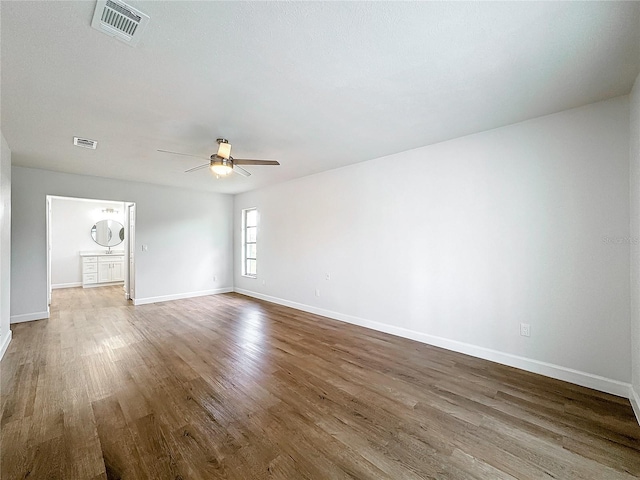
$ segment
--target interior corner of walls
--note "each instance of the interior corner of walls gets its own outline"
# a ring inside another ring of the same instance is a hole
[[[32,321],[39,320],[44,320],[49,318],[50,314],[48,310],[46,311],[29,313],[27,314],[12,315],[10,318],[10,323],[12,324]]]
[[[4,334],[3,337],[2,341],[0,345],[0,359],[1,361],[3,357],[7,350],[10,343],[12,339],[12,332],[10,329],[5,336]]]

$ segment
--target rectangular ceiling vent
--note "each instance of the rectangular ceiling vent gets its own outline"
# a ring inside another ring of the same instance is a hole
[[[74,145],[79,147],[91,149],[96,150],[98,141],[78,137],[74,137]]]
[[[145,29],[149,20],[149,16],[128,5],[123,2],[114,0],[98,0],[91,25],[96,29],[130,45],[136,45]]]

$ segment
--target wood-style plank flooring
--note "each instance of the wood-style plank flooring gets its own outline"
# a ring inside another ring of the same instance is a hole
[[[1,479],[14,479],[427,479],[628,479],[640,477],[640,430],[627,400],[481,360],[235,294],[228,294],[134,307],[124,301],[120,287],[54,290],[51,320],[13,325],[14,338],[1,364]]]

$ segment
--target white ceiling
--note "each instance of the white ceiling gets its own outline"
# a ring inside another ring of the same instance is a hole
[[[139,46],[130,47],[89,27],[96,2],[3,2],[1,6],[1,129],[10,146],[14,165],[235,193],[516,122],[628,93],[640,68],[640,2],[507,2],[503,3],[421,2],[275,2],[127,2],[152,17]],[[158,153],[157,148],[208,156],[216,150],[215,137],[229,137],[237,158],[279,159],[280,167],[247,167],[253,176],[215,179],[207,169],[188,174],[181,173],[201,161]],[[99,140],[96,152],[72,146],[73,135]]]

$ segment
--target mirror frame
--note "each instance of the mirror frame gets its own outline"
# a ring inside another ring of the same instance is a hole
[[[94,242],[99,245],[105,247],[112,247],[118,245],[124,241],[124,226],[119,222],[115,220],[109,219],[106,219],[95,222],[93,226],[90,231],[91,236]],[[98,224],[103,223],[101,222],[106,222],[108,233],[108,239],[106,243],[102,243],[97,240],[97,232]],[[117,235],[112,234],[114,229],[117,229]]]

